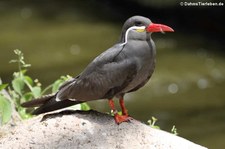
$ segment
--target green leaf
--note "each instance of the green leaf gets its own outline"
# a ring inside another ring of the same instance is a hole
[[[56,80],[53,84],[52,91],[53,93],[57,92],[59,88],[65,81],[60,79]]]
[[[28,92],[24,94],[22,98],[24,99],[23,102],[28,101],[29,101],[34,97],[32,92]]]
[[[10,93],[11,99],[18,99],[19,97],[18,93],[17,93],[9,87],[8,90],[9,95]]]
[[[12,111],[10,102],[6,99],[8,98],[3,97],[5,96],[0,95],[0,121],[1,121],[0,123],[3,124],[7,123],[11,118]]]
[[[19,77],[20,75],[20,73],[18,72],[14,72],[13,75],[14,79]]]
[[[32,78],[28,76],[24,76],[24,78],[29,84],[29,85],[33,86],[33,82]]]
[[[10,60],[9,63],[17,63],[19,61],[17,60]]]
[[[155,124],[158,119],[152,116],[152,119],[147,121],[148,122],[150,127],[158,129],[160,129],[160,127],[156,125]]]
[[[25,65],[25,62],[22,60],[24,59],[21,55],[20,59],[20,63],[23,65]]]
[[[120,111],[116,112],[120,115],[122,115],[122,111]]]
[[[33,86],[32,92],[35,98],[37,98],[41,96],[41,88],[39,86],[35,86],[34,88]]]
[[[23,66],[24,68],[31,67],[31,64],[23,64]]]
[[[26,108],[19,107],[18,110],[18,112],[22,119],[27,119],[32,117],[34,116],[26,112]]]
[[[14,52],[16,55],[20,55],[21,53],[22,52],[18,49],[15,49]]]
[[[157,129],[160,129],[160,127],[155,125],[153,126],[150,127]]]
[[[21,95],[22,95],[22,91],[24,87],[24,83],[25,84],[22,78],[15,78],[12,82],[13,89],[18,93]]]
[[[171,130],[171,133],[175,134],[173,135],[178,135],[177,129],[174,124]]]
[[[81,110],[87,111],[91,109],[90,106],[86,103],[81,103]]]
[[[53,93],[57,92],[59,88],[63,83],[72,78],[72,77],[68,75],[66,76],[61,76],[60,79],[56,80],[53,84],[52,91]]]
[[[0,91],[4,89],[9,85],[7,84],[1,84],[0,87]]]
[[[24,75],[27,71],[27,69],[23,69],[19,72],[22,73]]]

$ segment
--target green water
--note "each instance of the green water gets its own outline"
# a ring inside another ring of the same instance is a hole
[[[183,38],[175,28],[176,33],[160,34],[154,34],[153,38],[156,43],[157,49],[157,64],[155,72],[150,81],[145,87],[134,93],[126,95],[126,104],[130,115],[139,120],[145,122],[153,116],[158,118],[157,124],[163,129],[169,131],[174,124],[178,130],[179,135],[202,145],[213,148],[220,148],[225,146],[224,138],[225,134],[225,60],[223,55],[215,53],[215,49],[211,48],[206,49],[202,44],[208,42],[197,37],[187,36]],[[51,83],[62,75],[68,75],[75,76],[80,73],[91,60],[118,40],[122,24],[117,24],[95,21],[85,21],[81,19],[74,18],[69,15],[60,16],[54,20],[46,20],[34,14],[30,16],[25,16],[19,11],[13,11],[10,13],[2,14],[0,18],[0,53],[0,76],[5,84],[12,78],[12,73],[17,69],[15,65],[7,63],[15,57],[13,50],[18,48],[24,52],[26,62],[32,65],[28,73],[34,78],[38,78],[44,86]],[[109,112],[107,101],[97,101],[90,103],[93,109],[105,112]]]

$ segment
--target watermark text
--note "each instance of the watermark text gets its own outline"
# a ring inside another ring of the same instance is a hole
[[[215,6],[213,7],[218,6],[224,6],[224,3],[222,2],[187,2],[184,1],[179,3],[180,5],[181,6],[186,6],[190,7],[195,6]]]

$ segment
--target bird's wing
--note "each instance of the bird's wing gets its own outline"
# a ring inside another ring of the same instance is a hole
[[[136,74],[138,69],[137,64],[135,58],[128,58],[121,50],[122,47],[114,46],[103,53],[93,60],[81,74],[73,81],[71,81],[61,87],[57,95],[58,100],[63,100],[68,99],[78,101],[85,101],[106,98],[110,98],[112,97],[126,87],[132,80]]]

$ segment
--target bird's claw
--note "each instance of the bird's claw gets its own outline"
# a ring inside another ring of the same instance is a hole
[[[128,115],[123,115],[115,114],[114,117],[116,123],[119,124],[123,122],[130,122],[130,120],[133,120],[131,119],[133,118]]]

